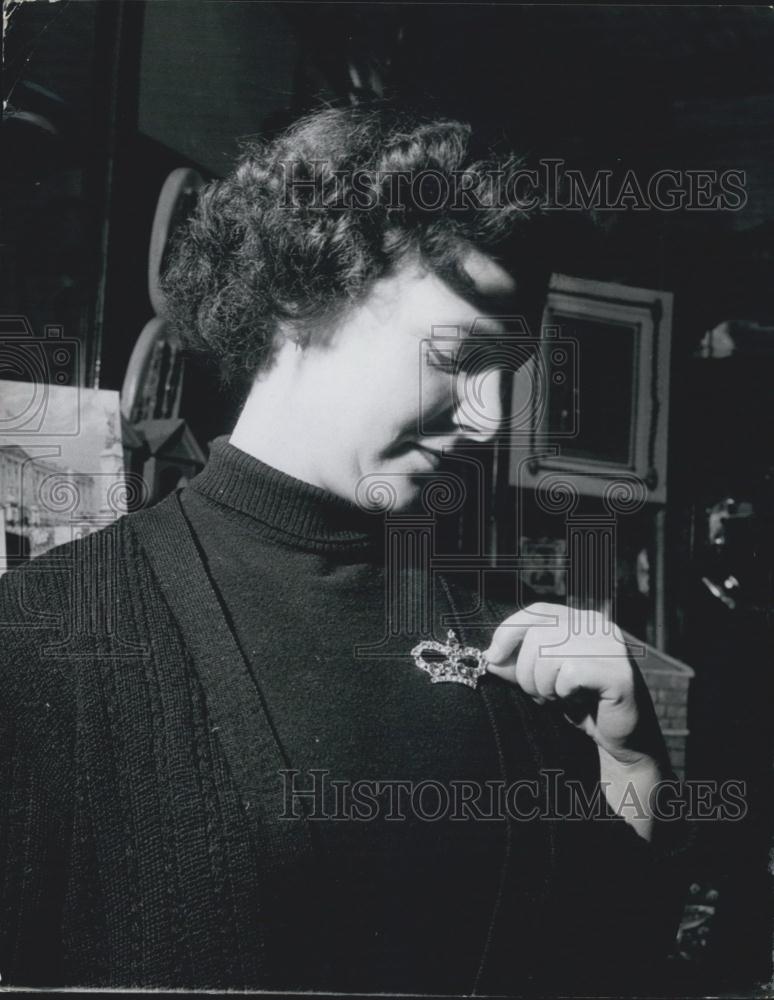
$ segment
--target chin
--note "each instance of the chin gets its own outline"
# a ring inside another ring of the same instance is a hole
[[[380,507],[388,512],[411,512],[422,509],[421,496],[434,480],[439,462],[435,457],[418,448],[413,448],[398,456],[381,456],[370,464],[372,471],[360,477],[355,491],[359,504]]]
[[[421,509],[420,497],[427,484],[426,474],[421,476],[400,471],[385,471],[375,473],[360,482],[357,492],[357,501],[361,506],[375,510],[381,510],[387,513],[400,513]]]
[[[395,504],[393,510],[401,512],[411,512],[425,509],[422,503],[422,498],[429,490],[432,494],[432,486],[436,479],[435,470],[424,467],[395,477],[393,487],[396,494]]]

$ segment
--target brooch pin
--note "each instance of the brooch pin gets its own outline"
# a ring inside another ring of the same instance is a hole
[[[468,646],[462,647],[454,631],[449,628],[446,644],[431,640],[422,641],[411,650],[411,654],[417,666],[428,674],[432,683],[454,682],[463,684],[475,689],[481,676],[486,673],[486,660],[483,653],[475,647]],[[431,658],[426,657],[429,652]]]

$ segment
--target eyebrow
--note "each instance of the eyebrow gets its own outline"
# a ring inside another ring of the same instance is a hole
[[[497,319],[498,314],[513,316],[519,293],[518,283],[514,291],[499,293],[482,293],[467,273],[454,267],[449,267],[438,273],[440,278],[457,294],[481,313],[482,317]]]
[[[467,320],[457,323],[451,322],[433,326],[429,342],[450,345],[472,341],[514,339],[528,335],[528,330],[524,322],[523,318],[512,313],[505,315],[495,315],[488,313],[472,320]],[[513,329],[513,324],[518,322],[522,327],[517,330]],[[499,328],[494,329],[488,324],[497,323]],[[487,322],[478,322],[480,319]]]

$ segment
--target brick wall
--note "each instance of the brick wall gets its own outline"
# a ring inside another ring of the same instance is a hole
[[[687,665],[626,634],[627,642],[644,650],[644,654],[635,658],[648,686],[665,739],[673,767],[681,779],[685,778],[686,745],[689,734],[687,712],[689,688],[694,671]]]

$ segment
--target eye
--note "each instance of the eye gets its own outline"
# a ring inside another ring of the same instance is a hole
[[[459,370],[456,361],[457,345],[451,347],[432,345],[427,350],[426,362],[428,367],[451,374]]]
[[[504,367],[506,363],[502,346],[496,341],[472,341],[445,345],[431,345],[427,352],[427,363],[429,367],[452,375],[469,372],[479,372],[490,369]]]

